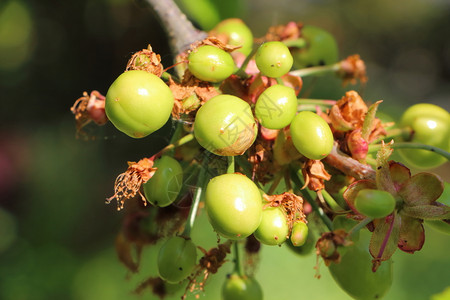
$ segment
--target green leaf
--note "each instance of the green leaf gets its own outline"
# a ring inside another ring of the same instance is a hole
[[[370,252],[375,261],[384,261],[389,259],[393,254],[396,250],[398,245],[400,228],[401,224],[401,217],[395,213],[387,217],[379,220],[372,235],[369,247]]]
[[[370,134],[372,131],[374,126],[374,122],[377,109],[379,104],[383,102],[381,99],[370,106],[366,115],[364,119],[364,121],[362,129],[362,138],[366,141],[368,141]]]
[[[444,185],[442,179],[436,175],[431,173],[422,172],[412,176],[409,180],[399,192],[399,194],[403,199],[406,205],[409,206],[425,205],[430,204],[434,202],[439,198],[443,191]]]
[[[421,220],[404,216],[402,214],[401,220],[401,224],[400,231],[399,235],[398,248],[405,252],[412,253],[421,249],[424,243],[425,239],[425,234],[423,226]]]
[[[401,210],[401,214],[406,215],[413,218],[428,220],[435,220],[450,219],[450,207],[443,205],[418,205],[416,206],[406,206]]]

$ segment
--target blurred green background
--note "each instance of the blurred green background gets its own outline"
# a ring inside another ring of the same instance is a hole
[[[131,54],[151,44],[154,50],[161,54],[164,66],[170,66],[173,57],[163,30],[145,1],[119,0],[87,0],[65,1],[35,0],[0,0],[0,227],[0,299],[154,299],[148,290],[139,296],[130,293],[143,279],[157,274],[154,263],[157,247],[145,248],[140,274],[129,277],[117,258],[113,246],[123,216],[114,205],[104,205],[104,199],[112,195],[114,178],[125,169],[127,161],[135,161],[155,153],[167,140],[170,124],[158,133],[142,140],[131,140],[108,125],[90,132],[97,138],[91,141],[76,140],[74,121],[69,107],[84,92],[96,89],[105,95],[110,84],[124,69]],[[355,1],[320,0],[250,0],[246,1],[180,0],[180,4],[198,26],[209,29],[222,18],[241,17],[259,38],[270,26],[294,20],[326,28],[337,37],[342,58],[358,52],[367,64],[369,81],[366,86],[342,86],[341,82],[332,76],[321,77],[316,83],[311,97],[338,99],[349,89],[357,89],[367,101],[385,100],[380,109],[396,118],[405,107],[420,102],[431,102],[450,110],[450,2],[446,0]],[[256,276],[263,287],[267,299],[349,299],[336,285],[322,264],[320,280],[314,278],[315,254],[304,257],[295,256],[285,247],[263,247]],[[393,286],[385,299],[426,299],[450,286],[450,238],[426,227],[426,242],[423,250],[413,255],[397,252],[394,257],[395,277]],[[214,245],[216,236],[210,233],[206,219],[201,215],[194,230],[194,240],[206,250]],[[201,299],[219,299],[219,289],[225,274],[233,268],[228,262],[215,277],[211,278]],[[446,181],[450,181],[449,163],[436,170]]]

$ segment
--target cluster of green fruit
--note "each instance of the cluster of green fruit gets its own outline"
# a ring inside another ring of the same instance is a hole
[[[247,57],[241,66],[237,67],[236,56],[220,47],[208,44],[203,44],[187,52],[186,69],[199,81],[207,83],[220,93],[202,104],[194,112],[193,130],[184,134],[191,134],[202,148],[218,156],[229,158],[230,167],[228,172],[214,177],[207,183],[203,201],[211,225],[221,237],[238,242],[253,234],[260,243],[268,245],[280,245],[285,242],[299,253],[314,247],[316,241],[308,233],[306,221],[301,218],[302,211],[294,213],[292,225],[288,220],[288,213],[285,207],[265,201],[263,195],[269,191],[265,182],[258,182],[239,172],[235,172],[234,157],[241,156],[248,158],[248,150],[254,146],[263,129],[279,131],[289,128],[289,137],[302,162],[309,160],[321,160],[327,157],[333,149],[335,138],[332,128],[316,111],[299,109],[298,92],[281,79],[292,70],[337,64],[338,56],[336,41],[327,31],[311,26],[303,26],[297,39],[267,41],[255,47],[253,36],[249,28],[240,20],[233,19],[222,22],[213,30],[214,34],[225,36],[229,45],[241,47],[235,51]],[[171,116],[176,100],[167,83],[157,75],[141,70],[131,70],[123,73],[113,82],[106,95],[105,110],[107,117],[117,129],[134,138],[146,137],[162,127]],[[392,267],[390,261],[374,274],[370,268],[371,258],[366,245],[352,235],[353,246],[338,247],[342,257],[339,264],[330,264],[330,271],[340,286],[353,297],[360,299],[373,299],[382,297],[389,288],[392,280]],[[450,114],[442,108],[429,104],[419,104],[407,109],[399,123],[405,141],[428,145],[450,151]],[[197,248],[189,237],[189,229],[182,234],[169,237],[159,251],[158,266],[160,277],[170,283],[177,283],[190,277],[197,264]],[[183,167],[175,157],[165,154],[154,161],[155,174],[142,185],[146,200],[154,206],[165,207],[173,204],[179,196],[183,181]],[[275,79],[277,83],[266,85],[253,102],[242,99],[238,96],[221,92],[221,84],[233,75],[243,80],[252,75],[245,73],[245,68],[250,61],[254,62],[259,76]],[[362,215],[372,219],[386,218],[396,209],[397,201],[389,192],[376,189],[363,189],[358,193],[354,203],[356,210]],[[256,280],[237,271],[226,279],[223,289],[223,299],[262,299],[262,290]],[[426,150],[410,149],[398,150],[409,164],[423,168],[435,167],[446,162],[447,158]],[[331,212],[328,216],[324,215],[319,203],[309,203],[325,218],[333,218],[332,228],[351,231],[351,227],[337,223],[346,222],[357,226],[358,222]],[[438,220],[440,227],[450,226],[446,221]],[[199,204],[193,201],[193,211],[194,216]],[[339,210],[348,209],[343,203]],[[286,192],[293,192],[291,188],[286,188]],[[179,122],[174,122],[178,126],[184,126]],[[289,178],[286,187],[291,186]]]

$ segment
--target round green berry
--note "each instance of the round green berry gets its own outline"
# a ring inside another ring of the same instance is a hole
[[[200,145],[212,153],[223,156],[233,156],[243,154],[253,143],[256,138],[257,132],[257,126],[250,107],[248,103],[235,96],[229,95],[218,95],[209,100],[199,109],[195,118],[194,127],[194,135]]]
[[[236,173],[234,174],[224,174],[213,178],[208,184],[206,190],[205,206],[209,220],[216,232],[227,238],[235,240],[243,239],[249,236],[257,229],[261,222],[262,212],[262,200],[260,192],[256,184],[244,175]]]
[[[421,103],[409,107],[403,114],[400,123],[402,127],[410,127],[413,132],[410,142],[425,144],[437,147],[450,152],[450,114],[444,109],[436,105],[427,103]],[[448,161],[446,158],[430,151],[419,149],[399,149],[398,152],[406,163],[419,169],[425,169],[434,168]]]
[[[263,127],[270,129],[281,129],[290,124],[295,116],[297,109],[297,100],[295,92],[292,88],[277,84],[266,89],[258,98],[255,107],[255,115]]]
[[[306,46],[303,48],[290,48],[294,59],[294,68],[297,69],[308,67],[333,64],[338,61],[338,46],[334,37],[327,31],[321,28],[309,25],[304,25],[301,31],[301,36],[306,42]]]
[[[188,58],[189,63],[188,66],[190,72],[196,77],[201,80],[211,82],[219,82],[224,80],[232,74],[235,68],[235,65],[233,59],[229,53],[216,47],[209,45],[203,45],[191,52]]]
[[[161,247],[158,254],[157,265],[160,277],[165,280],[171,283],[176,283],[181,281],[188,277],[192,272],[196,264],[197,252],[195,244],[189,239],[177,236],[173,236],[166,241]]]
[[[245,23],[241,19],[235,18],[230,18],[220,22],[212,31],[215,34],[225,34],[228,38],[228,44],[235,46],[242,46],[242,48],[235,50],[246,55],[250,54],[253,46],[253,35],[251,31]]]
[[[320,160],[326,157],[332,150],[334,140],[332,132],[326,121],[318,115],[309,111],[302,111],[295,116],[290,127],[292,138],[295,148],[304,156],[310,159],[316,160]]]
[[[290,52],[288,47],[281,42],[277,41],[273,41],[271,42],[267,42],[260,45],[255,55],[255,61],[258,68],[262,75],[275,78],[280,77],[284,75],[289,72],[292,66],[293,62],[293,58]]]
[[[255,238],[264,244],[269,245],[279,245],[285,242],[289,233],[289,229],[285,213],[281,207],[268,207],[262,211],[262,218],[260,224],[254,233]]]
[[[152,177],[147,182],[143,184],[144,193],[147,200],[149,202],[156,206],[163,207],[170,205],[175,201],[182,187],[183,175],[183,171],[178,161],[169,156],[162,156],[161,158],[155,161],[154,165],[157,169]]]
[[[157,76],[145,71],[133,70],[121,74],[112,84],[107,93],[105,103],[105,111],[108,118],[117,129],[134,138],[141,138],[146,136],[161,128],[167,121],[171,114],[174,103],[174,98],[172,93],[168,86]]]
[[[396,202],[394,198],[389,192],[381,190],[367,189],[361,189],[358,193],[355,199],[355,208],[362,214],[368,217],[376,219],[385,217],[391,213],[392,213],[396,205]]]
[[[222,287],[222,300],[263,300],[263,294],[262,289],[258,282],[254,278],[246,276],[241,276],[236,273],[228,275]]]
[[[308,227],[306,223],[302,221],[298,221],[293,225],[290,237],[290,240],[293,246],[297,247],[301,247],[302,246],[306,243],[308,236]]]

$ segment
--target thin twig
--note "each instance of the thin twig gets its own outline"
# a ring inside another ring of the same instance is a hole
[[[180,10],[173,0],[146,0],[158,16],[161,22],[163,27],[166,31],[169,38],[170,45],[175,54],[178,54],[188,49],[189,45],[194,42],[202,40],[207,37],[207,33],[196,29],[193,25]]]

